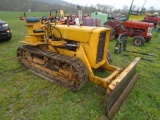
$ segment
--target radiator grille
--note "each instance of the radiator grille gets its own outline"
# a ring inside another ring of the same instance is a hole
[[[100,33],[98,45],[97,55],[96,62],[97,63],[103,60],[104,50],[106,37],[106,32],[102,32],[104,33]]]

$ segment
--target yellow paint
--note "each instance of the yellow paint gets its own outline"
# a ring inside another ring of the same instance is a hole
[[[65,39],[72,40],[80,42],[89,42],[91,35],[93,30],[97,28],[96,27],[92,27],[80,26],[75,26],[69,25],[71,26],[63,25],[58,25],[55,27],[59,29],[60,32],[61,30],[62,38]],[[52,32],[52,34],[56,35],[54,36],[59,36],[59,31],[58,33],[57,29],[53,29]]]
[[[135,21],[140,21],[144,20],[145,15],[130,15],[129,21],[130,20]]]
[[[53,27],[52,24],[45,26],[45,24],[41,24],[40,22],[35,22],[31,23],[27,23],[27,27],[29,35],[25,37],[25,41],[23,41],[23,43],[36,46],[44,44],[48,44],[48,50],[52,51],[53,52],[57,52],[64,55],[79,58],[85,65],[88,70],[89,74],[89,80],[93,82],[106,88],[110,88],[110,92],[111,91],[115,88],[114,86],[122,81],[126,76],[129,77],[128,74],[130,70],[134,67],[135,67],[139,60],[134,61],[126,70],[110,65],[107,60],[107,54],[110,38],[110,29],[102,27],[98,27],[80,26],[75,26],[69,25],[71,26],[63,25],[56,25],[56,27]],[[95,76],[92,69],[94,68],[95,69],[99,68],[101,67],[109,71],[113,71],[111,72],[113,73],[105,78],[101,78],[97,76]],[[103,52],[102,59],[97,62],[98,50],[98,46],[100,39],[100,35],[102,35],[103,36],[101,40],[104,40],[104,47]],[[71,41],[77,42],[77,48],[75,51],[67,50],[64,46],[68,43],[73,42]],[[36,30],[40,30],[45,28],[45,32],[40,33],[35,33],[32,31]],[[70,73],[62,71],[63,73],[70,77]],[[45,33],[47,37],[49,37],[55,38],[53,39],[47,38],[45,37]],[[57,38],[58,38],[58,40],[54,39]]]
[[[61,47],[65,46],[66,42],[67,41],[55,41],[49,40],[49,44],[52,46],[61,46]]]

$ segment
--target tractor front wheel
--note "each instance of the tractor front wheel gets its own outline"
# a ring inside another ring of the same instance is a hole
[[[137,36],[133,37],[133,45],[138,46],[143,46],[145,42],[145,39],[141,36]]]

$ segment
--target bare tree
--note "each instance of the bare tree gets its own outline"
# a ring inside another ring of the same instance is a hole
[[[138,6],[134,5],[132,7],[132,11],[136,11],[136,7]]]
[[[125,4],[122,8],[122,14],[127,14],[129,10],[129,7],[126,5]]]
[[[152,5],[148,10],[148,12],[152,13],[152,15],[155,11],[156,13],[156,11]]]
[[[31,9],[31,11],[40,12],[47,12],[54,8],[58,10],[63,9],[65,13],[69,13],[72,14],[77,13],[76,5],[69,3],[65,2],[62,0],[51,0],[45,1],[47,0],[41,0],[43,2],[39,2],[40,0],[0,0],[0,11],[28,11],[28,9]],[[126,14],[128,12],[128,8],[130,8],[126,5],[124,5],[122,9],[115,9],[114,6],[106,4],[97,4],[96,6],[92,5],[91,6],[87,5],[86,6],[82,6],[83,10],[82,8],[84,14],[89,14],[95,12],[101,12],[113,15],[116,13],[122,14]],[[153,6],[148,9],[148,11],[149,12],[154,13],[156,11],[160,11],[160,10],[155,10]],[[132,8],[133,11],[139,10],[141,9],[136,7],[138,6],[134,5],[133,5]],[[144,7],[143,12],[145,12],[147,11]]]

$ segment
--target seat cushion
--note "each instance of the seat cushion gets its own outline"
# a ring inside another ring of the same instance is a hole
[[[27,17],[26,20],[26,22],[39,22],[40,20],[40,18],[34,17]]]

